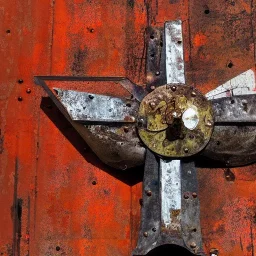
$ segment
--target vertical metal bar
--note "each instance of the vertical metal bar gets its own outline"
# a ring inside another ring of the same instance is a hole
[[[182,21],[180,20],[175,21],[166,22],[165,24],[165,28],[166,50],[166,67],[167,83],[176,84],[185,84],[185,68],[184,61],[183,46],[182,25]]]

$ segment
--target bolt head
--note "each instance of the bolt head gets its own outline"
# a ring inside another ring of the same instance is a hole
[[[20,95],[18,98],[18,101],[22,101],[23,99]]]
[[[185,153],[188,153],[189,151],[188,147],[187,149],[186,147],[184,150]]]
[[[192,91],[191,95],[192,97],[196,97],[196,95],[197,95],[195,91]]]
[[[196,248],[196,246],[197,246],[195,242],[191,242],[190,247],[192,248]]]
[[[195,192],[192,193],[193,198],[197,198],[197,193]]]
[[[148,232],[145,232],[143,233],[144,237],[148,237]]]
[[[177,87],[174,85],[170,87],[172,88],[171,89],[173,92],[176,91]]]
[[[152,196],[152,191],[148,190],[146,192],[147,196]]]
[[[157,70],[155,73],[156,76],[159,76],[160,74],[159,70],[158,72]]]

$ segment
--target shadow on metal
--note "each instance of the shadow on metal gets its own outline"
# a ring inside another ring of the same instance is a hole
[[[168,256],[172,255],[179,256],[193,256],[195,255],[191,253],[183,247],[178,246],[174,245],[163,245],[154,249],[147,254],[147,256]]]
[[[56,106],[52,100],[48,97],[43,97],[41,102],[40,107],[47,116],[67,139],[85,159],[88,162],[128,185],[132,186],[142,181],[143,179],[143,166],[141,166],[127,170],[123,171],[117,170],[102,163],[82,138]]]

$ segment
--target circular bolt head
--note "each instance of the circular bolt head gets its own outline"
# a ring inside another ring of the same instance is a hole
[[[174,91],[176,91],[177,87],[173,85],[172,87],[171,85],[171,90]]]
[[[196,95],[197,95],[195,91],[192,91],[191,95],[192,97],[196,97]]]
[[[192,193],[193,198],[197,198],[197,193],[195,192]]]
[[[20,95],[18,98],[18,101],[22,101],[23,99]]]
[[[187,193],[184,194],[184,199],[189,199],[189,194]]]
[[[151,108],[155,108],[156,106],[155,102],[151,102],[150,105]]]
[[[188,147],[187,149],[186,147],[184,150],[185,153],[188,153],[189,151]]]
[[[152,196],[152,192],[149,190],[146,191],[147,196]]]
[[[26,91],[29,95],[31,93],[31,89],[29,88],[28,87]]]
[[[196,248],[196,246],[197,246],[195,242],[192,242],[190,245],[191,248]]]
[[[148,232],[145,232],[143,233],[144,237],[148,237]]]

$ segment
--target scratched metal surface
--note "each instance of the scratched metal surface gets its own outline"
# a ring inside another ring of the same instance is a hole
[[[141,169],[121,173],[105,166],[97,159],[47,98],[42,89],[33,84],[33,75],[68,75],[127,76],[136,83],[145,83],[145,54],[144,31],[147,26],[162,26],[166,20],[182,19],[185,25],[184,36],[186,69],[189,74],[187,82],[206,93],[254,66],[255,60],[255,2],[251,0],[189,0],[119,0],[106,2],[102,0],[88,1],[75,0],[71,1],[33,0],[15,2],[0,0],[0,54],[1,58],[0,109],[0,203],[1,207],[0,224],[0,254],[5,255],[129,255],[136,244],[139,229],[141,188],[142,173]],[[204,250],[209,253],[211,249],[217,248],[220,255],[250,256],[255,254],[256,197],[255,182],[256,178],[255,165],[249,167],[226,169],[202,169],[198,171],[202,234]],[[118,96],[125,96],[126,92],[116,84],[109,89]],[[102,93],[107,89],[95,85],[93,93]],[[166,255],[169,251],[176,252],[177,248],[165,248],[160,255]],[[79,84],[70,89],[78,89],[86,91],[86,87]],[[160,248],[148,255],[159,255]]]

